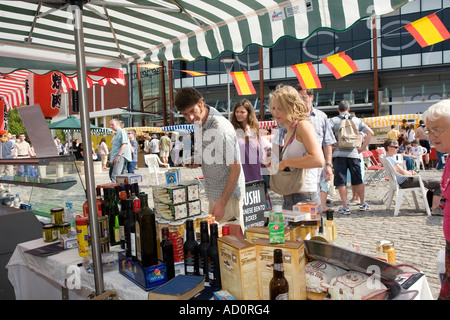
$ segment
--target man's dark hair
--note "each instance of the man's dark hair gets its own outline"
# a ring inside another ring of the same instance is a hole
[[[396,141],[397,140],[392,139],[388,139],[384,141],[383,146],[387,152],[387,148],[394,145]]]
[[[292,85],[297,91],[303,90],[303,89],[299,83]],[[308,96],[313,95],[314,95],[314,89],[306,89],[306,93]]]
[[[199,91],[194,88],[183,88],[179,89],[175,97],[174,102],[176,109],[181,112],[192,106],[196,104],[201,100],[203,100],[203,96],[202,95]]]
[[[338,111],[343,112],[348,111],[350,107],[350,105],[349,101],[345,100],[343,100],[339,103],[338,107]]]

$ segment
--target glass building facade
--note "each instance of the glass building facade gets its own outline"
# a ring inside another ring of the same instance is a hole
[[[279,84],[296,84],[298,81],[290,65],[312,61],[323,87],[315,90],[315,105],[331,116],[335,115],[338,103],[342,100],[349,100],[352,105],[351,109],[359,116],[368,117],[377,115],[421,113],[438,100],[447,98],[450,87],[450,40],[422,48],[404,27],[408,24],[432,13],[436,14],[450,31],[450,0],[417,0],[404,6],[392,14],[374,19],[367,19],[358,22],[345,31],[319,30],[306,39],[300,40],[289,38],[281,38],[272,48],[262,48],[261,56],[259,46],[252,45],[240,54],[225,52],[218,59],[212,60],[200,58],[194,61],[173,61],[173,91],[185,87],[195,87],[203,94],[207,103],[226,114],[228,102],[227,82],[231,80],[230,89],[231,109],[238,100],[245,98],[251,100],[259,115],[260,103],[260,69],[263,69],[264,111],[266,120],[270,120],[271,116],[267,106],[269,94]],[[141,86],[144,100],[153,102],[145,107],[145,112],[161,113],[163,109],[161,96],[160,70],[144,73],[141,69]],[[321,61],[325,57],[344,51],[354,60],[359,70],[339,80],[335,79],[329,70]],[[248,71],[256,91],[255,95],[239,96],[230,77],[227,77],[226,66],[220,61],[225,58],[232,58],[236,60],[231,71]],[[137,80],[133,76],[133,109],[138,110]],[[169,80],[167,75],[164,79],[167,109],[173,108],[169,103]],[[206,76],[193,77],[182,70],[204,72]],[[157,117],[145,116],[147,122],[161,122],[161,116]],[[182,123],[183,119],[174,113],[175,123]],[[378,100],[378,109],[374,104]],[[374,83],[379,83],[376,89]]]

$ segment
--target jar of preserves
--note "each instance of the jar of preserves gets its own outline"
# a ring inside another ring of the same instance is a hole
[[[59,230],[59,235],[64,234],[70,233],[71,232],[71,228],[70,223],[63,223],[63,224],[58,226]]]
[[[64,213],[64,208],[60,207],[62,208],[55,208],[51,209],[50,214],[51,212],[51,220],[52,224],[57,225],[61,225],[65,222],[63,221]]]
[[[387,259],[389,263],[394,264],[395,264],[396,261],[395,256],[395,252],[394,243],[390,241],[388,241],[382,244],[382,249],[383,253],[387,254],[388,259]]]
[[[46,242],[52,242],[57,240],[59,235],[58,229],[59,228],[52,224],[47,224],[43,226],[43,241]]]

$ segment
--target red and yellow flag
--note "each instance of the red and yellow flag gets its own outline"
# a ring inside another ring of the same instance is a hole
[[[354,72],[358,71],[358,68],[354,62],[349,56],[344,53],[346,52],[342,52],[322,59],[323,64],[325,64],[333,74],[337,80],[348,75]]]
[[[311,62],[307,62],[307,63],[298,64],[294,65],[290,65],[296,75],[302,88],[305,89],[309,89],[322,88],[321,83],[313,66]]]
[[[179,70],[181,71],[189,74],[190,75],[195,77],[196,76],[203,76],[207,74],[203,73],[194,71],[184,70]]]
[[[450,34],[447,29],[437,15],[434,13],[413,22],[405,26],[405,27],[413,36],[420,45],[421,47],[425,47],[446,40],[450,38]]]
[[[240,72],[231,72],[231,75],[234,83],[239,95],[247,95],[256,94],[256,91],[251,81],[247,71],[244,71]]]

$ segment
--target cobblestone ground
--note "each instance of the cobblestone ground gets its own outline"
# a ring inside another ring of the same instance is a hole
[[[359,245],[362,253],[370,255],[375,254],[377,240],[390,240],[394,242],[396,251],[396,263],[410,265],[422,271],[426,276],[434,298],[438,296],[440,285],[436,269],[436,260],[439,251],[444,249],[445,242],[442,230],[443,217],[432,216],[428,217],[425,211],[423,202],[420,197],[418,198],[420,209],[416,210],[410,191],[407,195],[408,202],[404,200],[399,215],[395,217],[393,206],[388,211],[382,200],[389,188],[385,181],[378,183],[376,187],[372,185],[366,186],[365,192],[366,200],[371,206],[370,211],[359,211],[357,206],[351,207],[352,211],[351,215],[334,214],[339,236],[351,243]],[[154,177],[149,175],[147,168],[138,168],[137,173],[144,177],[140,187],[147,193],[151,192],[151,186],[156,183]],[[202,174],[200,169],[193,170],[180,167],[182,180],[191,180]],[[102,173],[96,174],[95,184],[106,183],[110,182],[106,169]],[[421,171],[422,176],[432,176],[440,179],[441,173],[435,170]],[[272,204],[281,204],[283,198],[270,191]],[[338,194],[336,194],[330,206],[337,211],[341,203]],[[207,203],[203,200],[202,207],[207,210]],[[164,177],[160,175],[160,182]]]

